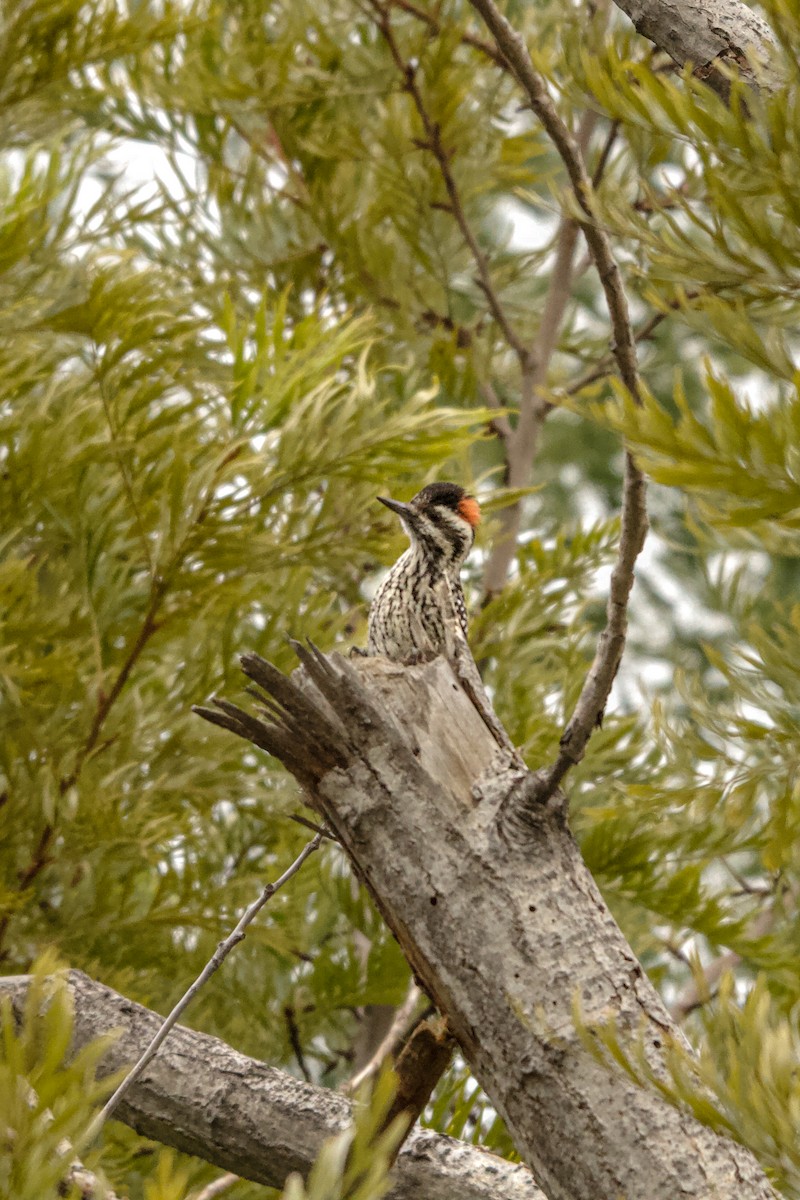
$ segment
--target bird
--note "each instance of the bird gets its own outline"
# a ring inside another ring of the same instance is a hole
[[[454,615],[465,641],[467,636],[467,612],[460,580],[460,569],[473,545],[480,518],[478,501],[457,483],[437,482],[426,485],[407,503],[384,497],[376,498],[399,517],[410,541],[410,547],[401,555],[377,590],[369,610],[367,656],[381,655],[398,662],[416,662],[448,652],[448,620]]]

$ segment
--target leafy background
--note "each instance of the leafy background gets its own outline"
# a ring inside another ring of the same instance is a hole
[[[590,867],[631,943],[702,1054],[696,1067],[676,1053],[673,1097],[750,1145],[787,1195],[800,1196],[799,970],[800,414],[796,376],[800,170],[796,7],[778,1],[765,10],[781,38],[785,87],[775,94],[720,99],[672,70],[606,5],[502,5],[529,42],[567,120],[597,113],[587,155],[632,303],[648,400],[636,411],[609,378],[609,330],[601,295],[579,242],[566,312],[543,395],[553,406],[544,422],[511,578],[491,599],[480,588],[504,501],[504,446],[488,404],[496,397],[516,421],[520,366],[492,314],[408,81],[439,131],[463,210],[517,337],[532,344],[551,283],[560,211],[571,212],[559,161],[507,75],[474,41],[484,36],[466,3],[386,4],[395,55],[371,3],[205,0],[184,4],[16,0],[0,27],[0,609],[3,625],[0,655],[0,957],[4,974],[26,971],[46,951],[145,1004],[168,1010],[266,879],[277,876],[305,843],[296,788],[278,767],[198,722],[189,707],[216,691],[240,695],[237,653],[253,649],[289,669],[287,634],[309,636],[325,649],[363,642],[369,595],[403,540],[376,493],[408,497],[430,478],[454,478],[478,488],[488,516],[468,570],[474,646],[510,732],[534,767],[550,760],[591,658],[616,540],[624,439],[650,475],[651,533],[633,592],[631,642],[606,720],[570,783],[571,819]],[[326,848],[292,881],[190,1010],[189,1021],[270,1062],[334,1087],[348,1077],[368,1006],[399,1004],[409,983],[404,961],[334,847]],[[170,1200],[190,1195],[216,1174],[208,1165],[164,1151],[115,1123],[107,1131],[101,1169],[126,1196]],[[510,1155],[509,1137],[461,1062],[442,1082],[426,1117],[435,1126]],[[99,1097],[58,1074],[64,1015],[50,1053],[5,1053],[9,1078],[59,1079],[66,1119],[77,1129]],[[54,1185],[31,1148],[30,1197]],[[28,1128],[23,1105],[2,1115],[9,1128]],[[227,1194],[251,1200],[266,1190],[239,1182]]]

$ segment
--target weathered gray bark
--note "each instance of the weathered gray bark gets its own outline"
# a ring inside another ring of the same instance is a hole
[[[480,1082],[506,1120],[520,1150],[551,1200],[674,1200],[675,1196],[763,1200],[775,1195],[752,1155],[596,1061],[575,1033],[571,1009],[577,992],[587,1022],[612,1020],[633,1035],[643,1029],[651,1060],[659,1063],[665,1032],[681,1037],[607,909],[556,804],[537,804],[537,780],[497,743],[444,659],[409,668],[373,658],[352,664],[338,656],[311,654],[300,649],[308,674],[289,680],[254,656],[245,656],[245,670],[272,697],[267,720],[259,721],[226,703],[218,721],[282,758],[302,782],[310,798],[336,832],[402,946],[420,982],[445,1016]]]
[[[324,1140],[346,1127],[351,1119],[351,1103],[331,1090],[314,1087],[239,1053],[220,1040],[177,1025],[141,1079],[133,1086],[114,1115],[143,1135],[199,1157],[243,1177],[273,1187],[282,1187],[290,1171],[308,1174]],[[544,1200],[528,1169],[431,1131],[414,1130],[399,1155],[390,1200]],[[116,1031],[120,1036],[103,1057],[101,1071],[110,1074],[138,1059],[161,1024],[161,1017],[74,970],[67,977],[75,1008],[73,1048],[76,1052],[97,1036]],[[0,997],[7,996],[20,1020],[28,984],[26,976],[0,978]]]
[[[647,37],[681,66],[691,63],[695,73],[726,98],[729,93],[729,81],[722,68],[735,69],[737,75],[752,83],[761,83],[770,88],[778,87],[780,79],[770,62],[776,43],[771,29],[760,16],[740,0],[614,0],[631,19],[637,31]],[[755,73],[751,65],[753,61],[760,65]]]

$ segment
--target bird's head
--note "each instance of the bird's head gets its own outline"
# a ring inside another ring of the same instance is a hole
[[[480,510],[477,500],[456,483],[431,483],[414,496],[410,502],[405,503],[378,496],[381,503],[398,514],[414,548],[433,560],[448,567],[460,565],[467,556],[473,544],[480,517]]]

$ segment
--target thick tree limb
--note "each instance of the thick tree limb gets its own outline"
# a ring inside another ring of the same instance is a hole
[[[237,1052],[218,1039],[177,1026],[147,1070],[121,1102],[115,1116],[145,1136],[207,1160],[246,1179],[280,1189],[292,1170],[307,1175],[324,1140],[346,1127],[351,1118],[351,1102],[331,1091],[306,1084]],[[398,1158],[390,1200],[537,1200],[545,1200],[527,1169],[449,1138],[419,1130],[413,1132]],[[67,977],[75,1008],[73,1047],[76,1051],[98,1036],[114,1031],[120,1035],[102,1058],[102,1071],[112,1073],[138,1059],[163,1021],[161,1017],[74,970]],[[0,997],[8,997],[20,1020],[28,985],[27,976],[0,978]]]
[[[230,703],[216,720],[294,765],[311,801],[333,829],[401,945],[421,985],[446,1018],[474,1072],[499,1111],[550,1200],[625,1196],[627,1200],[674,1200],[675,1196],[732,1200],[774,1200],[774,1194],[751,1154],[600,1063],[574,1031],[573,1004],[578,997],[587,1026],[614,1020],[621,1035],[641,1036],[655,1070],[663,1069],[664,1039],[682,1037],[611,917],[565,825],[561,804],[538,804],[538,781],[511,752],[502,749],[444,658],[410,668],[375,657],[354,662],[298,647],[305,670],[289,680],[252,654],[242,660],[248,674],[264,692],[270,719],[259,722]]]
[[[630,17],[637,31],[649,39],[681,66],[691,64],[695,74],[727,100],[730,90],[729,70],[734,69],[737,76],[752,84],[762,83],[771,89],[779,86],[780,79],[770,60],[776,44],[773,33],[762,17],[740,0],[615,0],[616,4]],[[759,64],[756,72],[753,68],[753,62]]]

